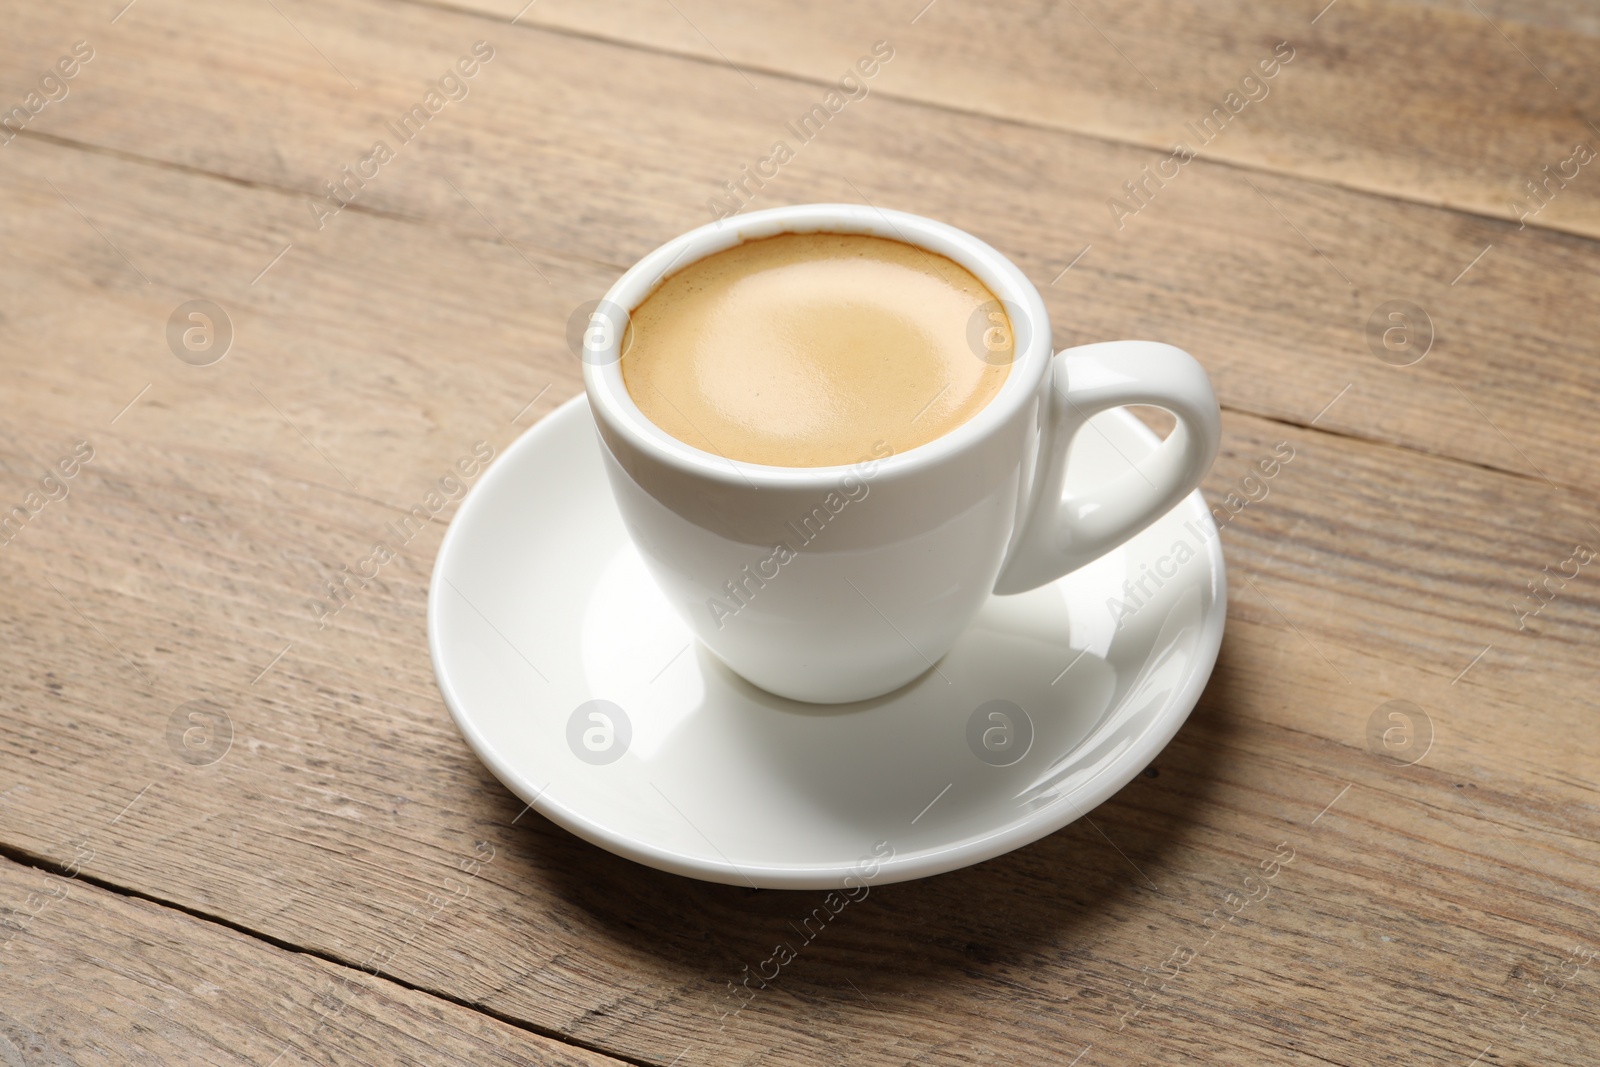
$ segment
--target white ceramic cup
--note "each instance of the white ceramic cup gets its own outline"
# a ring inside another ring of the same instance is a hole
[[[892,691],[933,669],[991,594],[1015,594],[1048,583],[1130,539],[1195,489],[1217,454],[1220,412],[1207,376],[1195,360],[1176,347],[1149,341],[1100,342],[1052,354],[1050,321],[1040,294],[1018,268],[988,244],[956,228],[923,217],[855,205],[807,205],[758,211],[702,226],[657,248],[619,278],[593,314],[583,347],[584,380],[612,488],[627,529],[657,583],[706,647],[743,678],[779,696],[822,704],[863,700]],[[969,421],[927,444],[846,466],[787,468],[741,462],[700,450],[667,434],[644,417],[623,384],[619,352],[628,316],[673,270],[742,242],[789,232],[854,233],[895,239],[947,257],[969,270],[1003,303],[1015,332],[1012,367],[998,395]],[[1089,496],[1063,497],[1067,452],[1077,431],[1097,412],[1131,403],[1167,409],[1177,426],[1155,452]]]

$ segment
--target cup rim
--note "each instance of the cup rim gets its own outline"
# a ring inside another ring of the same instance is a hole
[[[631,313],[672,273],[716,253],[749,241],[789,233],[867,234],[900,241],[949,258],[975,275],[1001,302],[1013,320],[1014,336],[1021,342],[1004,384],[994,398],[966,422],[929,442],[876,461],[876,479],[943,461],[1005,427],[1016,412],[1031,400],[1050,365],[1052,342],[1048,313],[1038,289],[1007,257],[979,238],[944,222],[892,209],[837,203],[777,207],[720,219],[673,238],[643,257],[611,286],[600,303]],[[836,481],[857,464],[805,467],[773,466],[729,458],[683,442],[649,421],[625,387],[618,350],[624,332],[613,328],[608,344],[580,353],[586,390],[597,418],[639,452],[680,471],[720,482],[758,488],[791,488]],[[1019,311],[1026,324],[1026,336],[1015,324]]]

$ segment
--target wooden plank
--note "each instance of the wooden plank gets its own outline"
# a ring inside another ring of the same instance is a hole
[[[862,199],[949,219],[1001,247],[1045,290],[1060,344],[1133,335],[1167,339],[1197,353],[1212,372],[1226,406],[1282,420],[1307,423],[1339,396],[1317,425],[1595,491],[1590,455],[1600,446],[1590,398],[1600,392],[1600,363],[1573,357],[1600,328],[1600,260],[1591,241],[1239,170],[1197,158],[1135,216],[1111,220],[1105,199],[1159,160],[1148,151],[872,96],[845,111],[754,198],[753,204]],[[182,293],[208,288],[248,302],[277,291],[312,244],[346,242],[354,215],[377,212],[424,220],[492,241],[527,270],[527,293],[547,282],[569,311],[650,247],[709,218],[707,199],[764,157],[789,120],[819,102],[817,86],[751,73],[757,94],[732,70],[424,7],[345,0],[300,14],[315,50],[271,10],[137,8],[110,30],[69,98],[8,147],[13,179],[35,205],[58,177],[39,138],[55,135],[294,192],[246,238],[255,254],[222,279],[202,260],[163,253],[166,228],[193,229],[185,209],[158,230],[135,211],[131,257],[160,256],[146,272]],[[467,99],[449,105],[362,189],[351,207],[316,228],[317,191],[367,154],[373,141],[481,36],[500,49],[473,79]],[[483,308],[478,331],[509,331],[558,349],[566,314],[522,319],[518,303]],[[70,208],[56,221],[142,285]],[[252,63],[225,80],[212,77],[213,54],[251,54]],[[1390,339],[1412,338],[1408,350],[1391,354],[1380,344],[1396,307],[1413,309]],[[102,220],[128,208],[112,188],[85,212]],[[125,94],[131,85],[153,86],[150,106],[129,109]],[[29,40],[49,36],[32,9],[17,14]],[[331,64],[352,68],[364,91],[349,90]],[[390,337],[393,310],[364,327]],[[170,53],[173,34],[207,46]],[[63,178],[66,197],[90,196]]]
[[[805,895],[698,885],[615,860],[541,821],[497,786],[457,737],[433,686],[422,615],[436,522],[324,629],[309,603],[481,438],[500,450],[529,420],[579,388],[560,338],[567,307],[531,264],[581,291],[611,269],[525,247],[529,260],[486,232],[354,209],[272,269],[269,290],[247,283],[273,253],[272,223],[294,200],[281,192],[35,142],[28,156],[156,280],[147,287],[95,231],[30,178],[4,185],[5,271],[9,340],[0,356],[15,399],[3,441],[6,499],[19,498],[81,435],[96,447],[65,499],[50,502],[0,554],[8,664],[0,758],[0,841],[40,862],[80,862],[87,873],[359,968],[476,862],[470,898],[427,921],[415,948],[382,958],[385,975],[639,1062],[827,1062],[846,1046],[852,1063],[1068,1060],[1089,1044],[1104,1063],[1194,1056],[1262,1062],[1379,1060],[1398,1046],[1465,1063],[1487,1042],[1551,1063],[1582,1063],[1600,1025],[1566,954],[1592,944],[1596,739],[1585,729],[1600,589],[1576,578],[1521,631],[1513,607],[1529,580],[1584,538],[1593,503],[1532,479],[1237,413],[1226,418],[1227,444],[1207,487],[1219,505],[1282,439],[1297,457],[1223,528],[1233,579],[1225,656],[1200,710],[1157,766],[1092,817],[1024,851],[965,872],[879,891],[743,1012],[729,990],[814,903]],[[229,303],[240,326],[236,352],[202,369],[175,360],[162,334],[172,306],[199,292]],[[1438,736],[1422,765],[1402,770],[1367,750],[1368,721],[1391,698],[1424,707]],[[1261,907],[1213,938],[1202,922],[1283,842],[1298,854]],[[215,764],[191,762],[169,732],[193,700],[219,704],[231,721],[232,744]],[[81,836],[132,803],[99,840]],[[1184,947],[1198,955],[1162,985]]]
[[[644,0],[598,5],[572,0],[547,0],[524,9],[517,22],[607,38],[750,70],[781,72],[821,82],[837,81],[878,40],[894,41],[897,53],[874,88],[884,94],[1147,148],[1165,155],[1179,142],[1216,161],[1407,199],[1594,237],[1600,235],[1600,181],[1586,164],[1569,163],[1567,177],[1530,195],[1526,182],[1543,183],[1580,142],[1600,151],[1600,132],[1590,124],[1600,104],[1590,72],[1600,29],[1592,9],[1569,3],[1496,6],[1317,0],[1288,7],[1247,0],[1199,4],[1089,2],[1063,5],[1038,0],[1000,6],[879,0],[857,4],[794,4],[765,0],[733,9],[704,0],[665,4]],[[525,6],[522,0],[441,0],[442,4],[509,19]],[[1198,132],[1195,127],[1220,106],[1223,130]],[[1280,71],[1273,54],[1282,41],[1293,58]],[[1258,63],[1276,72],[1262,80]]]
[[[301,953],[284,951],[245,934],[69,877],[0,860],[0,1061],[30,1067],[130,1063],[240,1063],[292,1065],[337,1062],[383,1065],[423,1062],[457,1062],[600,1067],[616,1060],[539,1036],[461,1006]],[[104,843],[104,826],[86,831],[86,840]]]

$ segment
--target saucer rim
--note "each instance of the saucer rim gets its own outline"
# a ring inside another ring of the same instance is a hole
[[[848,864],[738,864],[677,852],[598,824],[537,785],[500,757],[474,723],[452,681],[442,648],[441,597],[445,568],[475,506],[494,494],[497,484],[513,468],[512,456],[535,448],[590,405],[582,391],[545,415],[508,446],[466,495],[446,529],[430,573],[427,618],[429,652],[437,685],[454,722],[476,756],[509,791],[545,818],[587,842],[619,856],[665,872],[711,882],[767,889],[837,889],[851,876],[861,878],[859,861]],[[1047,836],[1084,817],[1134,779],[1171,742],[1195,708],[1219,657],[1227,610],[1227,577],[1219,530],[1198,488],[1172,509],[1198,506],[1211,536],[1204,542],[1214,593],[1209,610],[1203,615],[1191,667],[1161,716],[1130,745],[1084,783],[1000,827],[946,844],[884,858],[869,883],[883,885],[946,873],[1001,856]],[[1160,438],[1130,412],[1121,407],[1098,417],[1118,417],[1153,448]],[[596,447],[606,448],[594,425]]]

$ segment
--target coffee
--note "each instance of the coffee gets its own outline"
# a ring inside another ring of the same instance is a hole
[[[994,295],[970,272],[946,257],[894,240],[864,235],[810,232],[753,240],[693,262],[666,279],[632,313],[620,368],[627,391],[645,416],[666,433],[697,448],[740,461],[787,467],[844,466],[881,451],[881,441],[897,454],[934,440],[966,422],[997,396],[1010,370],[1012,330]]]

